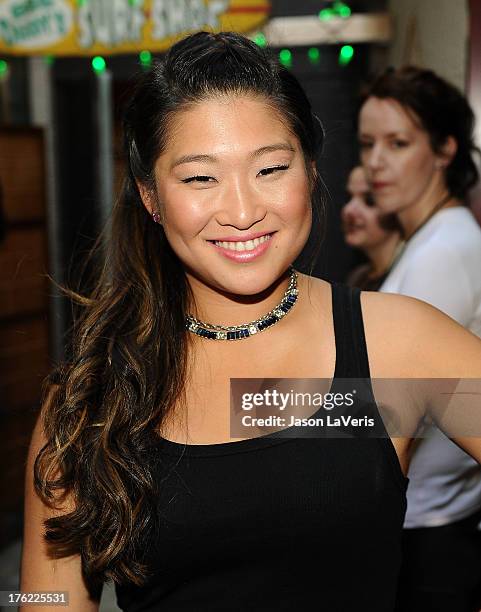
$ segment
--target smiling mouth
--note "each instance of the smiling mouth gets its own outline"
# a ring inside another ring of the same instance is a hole
[[[344,231],[348,233],[356,230],[363,229],[365,228],[364,224],[354,224],[350,223],[352,224],[346,224],[344,227]]]
[[[211,240],[207,241],[217,246],[226,249],[233,251],[239,252],[248,251],[252,251],[262,244],[270,240],[272,236],[275,232],[273,232],[251,240],[243,241],[223,241]]]

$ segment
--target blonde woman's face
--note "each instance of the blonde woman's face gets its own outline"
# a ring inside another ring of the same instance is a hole
[[[270,286],[298,256],[307,240],[311,226],[310,185],[300,144],[275,111],[263,99],[244,96],[209,99],[176,114],[170,126],[167,147],[157,161],[155,171],[158,202],[165,233],[170,245],[182,262],[188,274],[222,291],[247,295],[259,292]]]

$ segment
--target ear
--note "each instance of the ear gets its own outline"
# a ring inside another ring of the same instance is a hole
[[[147,188],[147,186],[139,181],[136,181],[140,196],[145,207],[151,216],[154,211],[156,211],[155,198],[153,193],[151,189]]]
[[[162,206],[160,204],[156,192],[143,183],[136,181],[140,196],[142,201],[150,216],[157,212],[158,217],[153,220],[163,226],[164,223]]]
[[[448,136],[440,151],[438,155],[438,159],[437,166],[441,169],[445,169],[451,162],[455,156],[458,148],[457,140],[452,136]]]

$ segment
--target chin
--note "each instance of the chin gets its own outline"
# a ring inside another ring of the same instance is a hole
[[[390,198],[385,198],[376,196],[376,205],[379,210],[384,214],[394,214],[398,212],[403,206],[397,201]]]
[[[283,270],[287,268],[289,264],[285,264],[282,266],[244,266],[240,267],[227,277],[223,274],[218,276],[214,274],[210,276],[212,280],[210,284],[218,290],[235,295],[244,296],[253,296],[261,293],[273,285],[279,278],[283,274]]]
[[[355,235],[350,235],[345,237],[345,241],[347,245],[353,248],[358,248],[362,247],[363,242],[362,238],[359,237]]]

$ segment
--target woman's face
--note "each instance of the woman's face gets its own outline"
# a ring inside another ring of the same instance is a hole
[[[357,167],[350,173],[347,186],[347,190],[350,196],[349,200],[343,208],[341,214],[342,226],[346,243],[353,247],[360,248],[371,248],[382,243],[389,237],[391,233],[383,229],[379,223],[379,210],[374,204],[368,183],[364,171],[361,167]]]
[[[155,171],[158,205],[165,234],[172,248],[184,265],[188,275],[203,283],[229,293],[251,295],[264,290],[277,280],[300,253],[307,240],[311,226],[310,186],[300,142],[288,129],[279,116],[263,99],[246,96],[226,96],[200,102],[174,116],[170,125],[166,148],[156,162]]]
[[[443,160],[432,151],[428,133],[415,122],[396,100],[371,97],[364,103],[360,113],[359,134],[362,162],[372,189],[377,204],[384,213],[397,213],[417,203],[430,189],[436,181],[443,180],[442,171]]]

